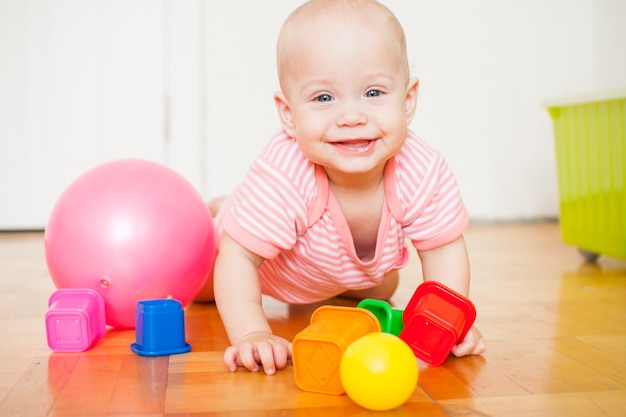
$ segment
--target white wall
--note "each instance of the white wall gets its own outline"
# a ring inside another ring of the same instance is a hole
[[[620,0],[439,0],[382,0],[398,17],[406,31],[412,72],[421,79],[419,104],[412,129],[444,154],[457,177],[472,220],[512,220],[558,216],[557,180],[550,118],[541,103],[548,99],[602,89],[626,87],[626,53],[623,46],[624,30],[617,16],[624,16],[624,2]],[[243,1],[206,2],[206,91],[207,161],[205,195],[210,197],[230,192],[243,177],[250,163],[279,125],[271,96],[278,87],[275,70],[275,42],[282,20],[302,1],[288,0]]]
[[[594,54],[593,59],[595,63],[595,87],[600,90],[610,90],[616,87],[626,87],[626,0],[596,0],[594,12]]]
[[[242,180],[249,165],[272,135],[278,130],[279,124],[273,101],[273,94],[278,88],[275,66],[275,44],[281,24],[290,12],[302,2],[297,0],[238,0],[217,2],[209,1],[205,3],[206,29],[206,82],[206,169],[207,180],[204,194],[209,198],[229,193]]]

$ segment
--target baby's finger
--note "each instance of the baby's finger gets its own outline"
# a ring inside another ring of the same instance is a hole
[[[486,351],[486,344],[483,338],[481,336],[477,341],[475,346],[472,352],[472,355],[480,355]]]
[[[268,342],[261,342],[256,345],[256,347],[260,361],[264,369],[265,375],[274,375],[276,372],[276,367],[274,353],[272,344]]]
[[[257,362],[257,358],[255,358],[255,347],[251,344],[247,343],[239,346],[239,358],[241,362],[242,366],[243,366],[250,371],[255,372],[259,371],[259,366]]]
[[[291,357],[291,353],[289,347],[291,346],[280,343],[276,343],[272,345],[275,365],[277,369],[282,369],[286,366],[288,361]]]
[[[453,347],[451,353],[456,357],[461,357],[465,356],[470,355],[473,349],[473,343],[469,341],[465,341]]]
[[[225,350],[223,359],[226,366],[231,372],[235,372],[238,366],[242,366],[238,361],[238,351],[236,347],[230,346]]]

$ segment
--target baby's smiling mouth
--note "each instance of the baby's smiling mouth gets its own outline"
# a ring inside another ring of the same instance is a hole
[[[372,150],[376,141],[369,139],[353,139],[355,140],[350,140],[334,142],[333,145],[345,151],[355,153],[364,153],[368,152]]]

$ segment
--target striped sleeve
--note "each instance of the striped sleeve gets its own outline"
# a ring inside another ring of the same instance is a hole
[[[241,245],[252,252],[267,259],[272,259],[281,252],[293,248],[299,236],[306,229],[308,218],[307,202],[302,196],[302,191],[312,180],[313,170],[304,163],[299,163],[300,159],[297,154],[292,154],[292,146],[274,146],[268,147],[261,158],[257,159],[251,167],[244,181],[234,195],[232,203],[228,205],[228,212],[223,215],[222,224],[225,232]]]
[[[406,147],[404,154],[399,157],[400,168],[398,173],[402,199],[406,208],[403,223],[404,233],[418,250],[429,250],[453,241],[462,235],[468,224],[468,214],[463,204],[456,180],[443,157],[418,139],[412,141],[412,146]]]

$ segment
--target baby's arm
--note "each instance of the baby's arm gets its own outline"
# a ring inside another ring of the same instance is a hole
[[[432,280],[438,281],[459,293],[467,297],[469,296],[470,271],[468,256],[463,236],[454,241],[445,245],[429,250],[418,252],[422,263],[423,275],[425,281]],[[463,341],[452,349],[452,354],[458,357],[469,355],[480,355],[486,350],[486,346],[480,332],[476,327],[472,327]]]
[[[214,280],[215,300],[222,320],[232,345],[226,349],[224,356],[224,362],[231,371],[235,371],[239,365],[251,371],[258,371],[261,363],[266,374],[270,375],[285,367],[291,355],[290,346],[288,341],[273,334],[262,308],[261,290],[258,275],[258,269],[262,262],[263,258],[250,252],[234,241],[228,235],[224,235],[221,241],[214,273]]]

